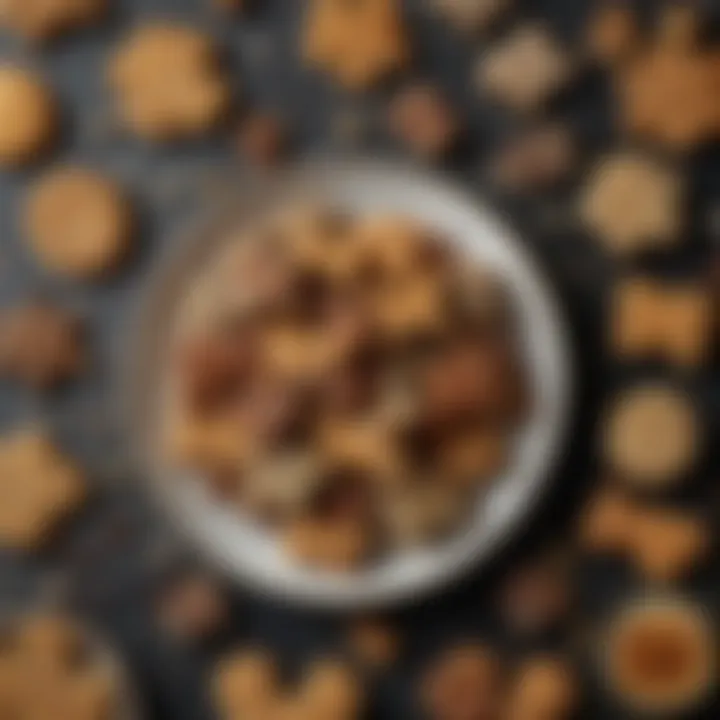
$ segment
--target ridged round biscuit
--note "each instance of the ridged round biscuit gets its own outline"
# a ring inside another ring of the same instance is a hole
[[[700,441],[700,428],[696,412],[691,402],[683,393],[669,385],[649,383],[625,392],[615,400],[606,420],[604,435],[604,453],[606,461],[622,480],[642,488],[667,487],[681,478],[693,465],[698,456]]]

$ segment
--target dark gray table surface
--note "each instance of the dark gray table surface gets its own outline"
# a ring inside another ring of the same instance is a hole
[[[403,154],[383,132],[384,89],[361,96],[348,96],[297,62],[297,30],[303,3],[298,0],[261,0],[250,18],[230,21],[208,11],[206,0],[122,0],[109,25],[36,53],[7,37],[0,39],[0,57],[24,61],[50,78],[62,101],[66,141],[56,161],[77,160],[105,169],[125,182],[135,196],[139,217],[138,249],[130,265],[110,284],[80,286],[44,275],[30,258],[17,227],[17,201],[37,170],[0,176],[0,304],[43,293],[78,310],[88,320],[93,357],[92,370],[71,387],[47,399],[7,384],[0,387],[0,421],[4,430],[29,421],[42,421],[86,464],[99,493],[89,506],[48,551],[34,558],[0,551],[0,603],[8,606],[35,600],[65,603],[96,622],[113,638],[128,662],[150,718],[188,720],[211,717],[204,691],[204,675],[221,647],[249,638],[276,648],[291,673],[309,656],[339,648],[343,616],[301,611],[255,596],[242,589],[233,590],[233,623],[221,641],[202,648],[182,646],[162,635],[153,622],[150,599],[168,574],[193,560],[135,484],[115,410],[116,371],[126,350],[128,318],[145,276],[187,218],[210,200],[240,161],[233,158],[225,137],[170,150],[145,146],[115,130],[103,73],[106,56],[128,28],[146,18],[173,17],[213,31],[224,48],[241,102],[274,110],[289,122],[297,157],[317,152]],[[583,656],[581,639],[617,603],[643,588],[624,564],[593,561],[578,567],[576,617],[568,630],[528,642],[515,639],[499,620],[496,598],[498,582],[519,562],[548,547],[567,545],[566,534],[579,503],[596,478],[593,430],[603,397],[614,387],[662,368],[620,368],[604,359],[601,330],[603,299],[615,271],[596,244],[575,229],[567,214],[572,186],[528,200],[499,197],[484,181],[481,165],[489,150],[519,123],[472,91],[471,62],[490,40],[470,42],[443,25],[420,0],[406,2],[417,53],[409,76],[437,80],[468,121],[469,138],[448,169],[470,189],[491,199],[520,230],[561,293],[574,335],[581,386],[572,438],[550,494],[524,532],[498,559],[446,593],[391,611],[406,638],[406,650],[399,666],[373,682],[371,718],[419,718],[412,691],[417,674],[435,650],[457,638],[481,638],[494,642],[510,656],[531,648],[568,648],[587,672],[587,718],[619,718],[620,712],[593,690],[593,673]],[[659,273],[699,273],[720,256],[720,149],[713,146],[682,160],[691,181],[690,221],[684,250],[650,264]],[[598,153],[617,144],[607,79],[589,69],[547,111],[576,128],[585,156],[580,172]],[[678,378],[694,391],[706,411],[711,448],[706,464],[681,500],[717,511],[720,388],[716,364],[701,374]],[[581,52],[582,26],[591,3],[577,0],[523,0],[515,17],[547,19],[561,38]],[[686,591],[700,598],[714,613],[720,606],[720,566],[717,556],[687,583]],[[350,115],[363,129],[356,137],[343,137],[336,129]],[[707,0],[704,5],[715,24],[720,18],[720,2]],[[706,717],[718,717],[718,708],[710,708]],[[648,0],[638,4],[648,10],[655,4]]]

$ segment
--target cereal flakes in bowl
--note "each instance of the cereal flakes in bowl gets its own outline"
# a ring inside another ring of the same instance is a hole
[[[359,161],[308,166],[254,186],[232,210],[220,213],[160,268],[144,301],[129,375],[133,430],[154,490],[192,539],[231,574],[273,594],[324,606],[371,605],[411,597],[456,578],[490,552],[518,523],[539,495],[564,435],[569,406],[570,370],[565,334],[552,296],[517,242],[491,215],[442,181],[392,166]]]

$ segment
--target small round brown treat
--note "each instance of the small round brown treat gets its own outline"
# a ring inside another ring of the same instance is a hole
[[[57,125],[57,112],[55,102],[50,90],[33,74],[18,67],[6,64],[0,66],[0,142],[0,165],[14,167],[36,160],[53,142]]]
[[[300,689],[300,702],[308,718],[348,720],[358,720],[363,702],[363,693],[360,681],[347,665],[339,661],[331,660],[321,660],[311,664]]]
[[[558,124],[549,124],[532,128],[509,141],[499,152],[492,162],[490,169],[490,175],[493,181],[505,189],[516,191],[538,190],[548,188],[567,178],[575,163],[577,156],[574,138],[566,127]]]
[[[227,599],[218,585],[211,578],[198,574],[188,574],[175,579],[161,591],[157,601],[157,610],[159,621],[163,628],[176,637],[186,640],[198,640],[209,636],[217,632],[228,618],[229,610]]]
[[[633,530],[634,512],[632,504],[625,494],[617,490],[610,488],[601,490],[588,504],[581,514],[579,526],[580,543],[583,547],[591,551],[626,551]]]
[[[562,720],[570,718],[577,701],[577,689],[572,670],[560,659],[552,657],[536,657],[525,661],[519,669],[512,688],[507,716],[507,720]]]
[[[686,711],[704,698],[714,681],[716,670],[716,651],[713,639],[713,631],[701,606],[687,599],[661,597],[642,600],[634,603],[619,614],[612,623],[604,650],[606,679],[613,692],[627,705],[635,711],[668,713],[673,715]]]
[[[117,96],[120,114],[129,129],[146,139],[153,141],[172,141],[204,134],[218,125],[225,115],[230,103],[231,95],[228,82],[220,68],[219,60],[211,39],[197,30],[179,25],[153,23],[138,27],[121,45],[112,59],[109,69],[109,80]]]
[[[110,180],[97,172],[79,167],[62,167],[51,171],[40,179],[31,190],[24,207],[24,225],[30,247],[40,263],[49,271],[82,279],[95,278],[114,269],[128,251],[131,238],[132,219],[129,205],[119,188]]]
[[[377,668],[390,666],[396,659],[399,653],[401,642],[398,634],[393,626],[381,619],[370,617],[356,619],[352,622],[348,630],[348,642],[354,654],[366,665]]]
[[[106,0],[5,0],[0,6],[0,24],[29,41],[38,42],[55,38],[77,28],[84,27],[96,22],[106,14],[108,4]]]
[[[566,618],[571,607],[572,595],[568,564],[557,558],[547,557],[533,562],[511,574],[501,588],[499,600],[500,611],[507,623],[514,632],[524,635],[541,633],[556,627]]]
[[[77,375],[84,365],[85,357],[81,326],[77,320],[62,310],[39,302],[33,302],[6,311],[0,318],[0,373],[16,379],[39,390],[49,389],[64,381]]]
[[[639,42],[637,20],[633,9],[624,3],[616,2],[607,2],[602,4],[591,19],[588,27],[587,40],[589,49],[594,58],[604,64],[613,65],[626,59],[636,48]]]
[[[669,386],[660,384],[648,384],[627,391],[615,400],[607,418],[604,435],[604,451],[606,460],[624,481],[645,489],[668,487],[692,467],[698,456],[701,431],[696,413],[689,399],[679,391]]]
[[[242,717],[269,717],[270,710],[273,709],[279,697],[277,668],[273,659],[268,653],[261,650],[240,650],[220,660],[215,669],[212,686],[214,701],[222,716],[227,718]]]
[[[255,113],[246,118],[241,124],[237,138],[238,149],[247,160],[254,165],[265,167],[273,166],[281,159],[286,149],[286,140],[284,128],[275,116],[259,113]]]
[[[455,112],[437,88],[431,85],[419,84],[404,88],[392,99],[389,111],[389,120],[391,129],[408,147],[411,151],[422,157],[436,160],[451,151],[458,140],[460,131],[460,124]]]
[[[240,13],[244,11],[249,3],[245,0],[210,0],[212,7],[218,11],[230,13]]]
[[[15,433],[0,440],[0,541],[7,546],[23,549],[35,549],[43,544],[62,521],[80,506],[85,496],[85,486],[82,475],[78,468],[55,448],[50,441],[38,432],[27,431]]]
[[[429,718],[433,720],[458,720],[496,718],[501,702],[501,671],[499,663],[493,652],[481,646],[468,644],[452,648],[444,652],[427,671],[421,687],[421,698]]]
[[[647,579],[657,582],[672,582],[683,578],[706,556],[711,544],[710,531],[705,522],[698,516],[681,510],[657,508],[639,508],[634,512],[629,545],[629,551],[638,569]]]

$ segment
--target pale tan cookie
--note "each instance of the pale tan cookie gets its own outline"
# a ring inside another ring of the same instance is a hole
[[[41,390],[51,389],[60,383],[77,375],[85,366],[85,351],[80,322],[63,310],[41,302],[30,302],[5,311],[0,317],[0,373]]]
[[[96,171],[81,167],[69,166],[54,169],[42,176],[31,189],[26,199],[23,214],[23,223],[28,242],[37,260],[49,271],[81,279],[92,279],[108,273],[116,268],[130,249],[133,219],[129,204],[120,188],[110,179]]]
[[[374,84],[405,66],[410,56],[409,42],[401,13],[400,3],[395,0],[363,0],[359,2],[348,2],[344,0],[311,0],[306,18],[303,39],[303,55],[306,61],[324,71],[350,89],[361,89]]]
[[[682,178],[667,167],[652,159],[635,153],[622,152],[602,159],[593,169],[580,196],[579,213],[581,219],[590,231],[596,234],[605,247],[614,255],[625,256],[648,250],[672,247],[680,241],[684,190]]]
[[[85,496],[85,485],[82,474],[73,462],[67,458],[43,435],[36,431],[19,431],[0,439],[0,543],[22,549],[33,550],[45,543],[60,523],[80,506]]]
[[[518,670],[511,686],[509,705],[505,717],[509,720],[562,720],[571,718],[578,701],[578,689],[573,670],[561,658],[538,656],[525,660]]]
[[[637,601],[620,611],[611,624],[604,648],[605,674],[610,688],[625,705],[634,711],[682,715],[703,699],[713,685],[717,670],[716,650],[712,640],[713,630],[702,606],[688,599],[668,597],[650,598]]]
[[[458,29],[467,33],[473,33],[485,31],[504,13],[512,6],[512,0],[434,0],[434,4],[438,11],[444,16]]]
[[[603,441],[605,460],[624,482],[639,488],[649,490],[666,488],[676,482],[693,466],[698,457],[701,444],[701,429],[695,409],[686,395],[669,385],[649,383],[623,392],[613,403],[606,419]]]
[[[449,718],[496,718],[501,707],[502,697],[501,679],[502,675],[500,662],[493,651],[480,645],[466,644],[450,648],[442,653],[431,665],[423,677],[420,689],[420,698],[429,720],[445,720]]]
[[[4,0],[0,5],[0,25],[32,42],[40,42],[50,40],[73,30],[94,24],[106,14],[108,7],[108,0]]]
[[[542,25],[525,25],[516,30],[501,44],[492,48],[478,60],[476,79],[479,89],[490,94],[502,103],[515,110],[526,112],[538,110],[541,106],[569,82],[573,71],[573,61]]]
[[[48,150],[55,138],[58,121],[58,115],[55,101],[51,91],[36,75],[27,70],[8,64],[1,64],[0,72],[0,165],[7,167],[16,167],[32,162]]]
[[[698,282],[666,282],[643,277],[631,277],[620,282],[614,290],[610,327],[610,340],[612,349],[621,357],[633,358],[640,357],[660,358],[682,366],[697,366],[708,358],[712,339],[712,301],[708,289]]]
[[[153,141],[171,141],[204,134],[216,127],[228,110],[231,98],[230,86],[221,66],[211,39],[196,29],[179,25],[155,23],[138,27],[117,49],[108,68],[108,79],[116,94],[119,113],[129,129],[146,139]]]

